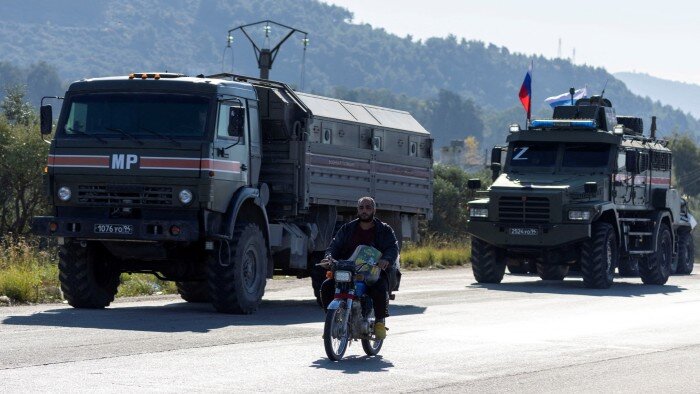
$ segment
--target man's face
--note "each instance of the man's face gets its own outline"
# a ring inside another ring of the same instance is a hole
[[[372,221],[374,219],[375,209],[374,205],[369,201],[363,201],[358,204],[358,216],[361,221],[366,222]]]

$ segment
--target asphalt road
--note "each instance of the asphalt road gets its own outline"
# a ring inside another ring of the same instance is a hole
[[[533,277],[508,275],[501,285],[477,286],[468,268],[405,273],[388,321],[389,335],[379,357],[366,358],[359,343],[352,344],[341,363],[328,362],[322,346],[322,314],[310,296],[309,280],[271,280],[261,309],[253,316],[215,315],[207,304],[187,304],[175,296],[120,300],[105,310],[76,310],[62,304],[0,308],[0,392],[153,392],[392,392],[437,391],[458,392],[684,392],[700,392],[700,275],[672,277],[666,286],[645,286],[637,279],[619,279],[610,290],[584,290],[580,278],[567,278],[564,282],[542,281]]]

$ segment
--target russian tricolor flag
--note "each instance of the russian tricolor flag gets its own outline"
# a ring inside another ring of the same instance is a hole
[[[532,65],[532,61],[527,72],[519,93],[519,98],[527,113],[527,120],[529,121],[531,117],[531,104],[532,100],[531,81]]]

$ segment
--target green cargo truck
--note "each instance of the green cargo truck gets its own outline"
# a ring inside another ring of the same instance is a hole
[[[472,238],[471,264],[478,283],[499,283],[507,266],[520,273],[533,263],[541,279],[562,280],[572,266],[579,267],[586,287],[607,288],[611,286],[616,268],[621,276],[640,276],[645,284],[664,285],[671,273],[688,274],[693,270],[694,251],[691,233],[696,225],[685,201],[671,185],[672,155],[665,140],[657,139],[654,117],[650,136],[644,136],[642,118],[616,116],[609,99],[595,97],[577,100],[576,105],[555,107],[552,119],[532,120],[528,128],[522,131],[518,125],[511,126],[507,147],[495,147],[492,153],[493,184],[480,198],[469,202],[469,232]],[[477,190],[481,185],[474,179],[470,186]]]
[[[124,76],[81,80],[72,84],[67,91],[50,149],[44,187],[54,209],[51,216],[33,218],[34,233],[58,238],[60,279],[64,296],[73,307],[101,308],[111,304],[118,287],[120,273],[152,273],[163,279],[175,281],[183,299],[193,302],[211,302],[220,313],[252,313],[260,303],[267,280],[274,274],[312,276],[316,296],[324,273],[312,269],[332,238],[337,223],[353,218],[358,197],[372,195],[378,200],[378,217],[392,225],[400,239],[416,239],[418,218],[432,216],[432,141],[428,132],[407,112],[296,92],[282,83],[228,74],[192,77],[165,73],[140,73]],[[52,134],[52,107],[42,105],[42,134]]]

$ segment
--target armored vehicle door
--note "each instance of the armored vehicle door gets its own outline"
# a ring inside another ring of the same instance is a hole
[[[215,195],[214,201],[227,204],[234,191],[242,186],[250,184],[248,178],[250,162],[249,148],[250,142],[249,122],[247,118],[247,112],[244,101],[235,99],[220,102],[217,115],[216,134],[208,170],[213,172],[213,176]]]
[[[628,154],[634,154],[633,150],[620,149],[618,152],[617,161],[617,167],[613,176],[613,187],[614,203],[618,205],[632,205],[633,187],[634,178],[633,169],[627,169],[626,167]]]
[[[634,204],[638,206],[644,206],[650,202],[650,190],[651,174],[649,154],[649,150],[645,149],[640,151],[639,156],[639,173],[636,175],[634,180],[635,194]]]

